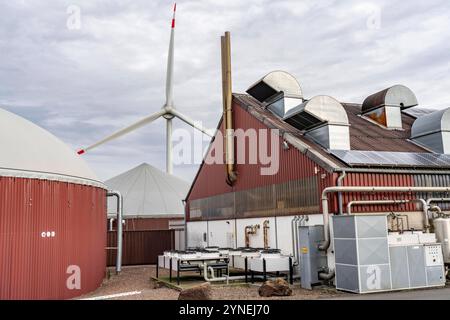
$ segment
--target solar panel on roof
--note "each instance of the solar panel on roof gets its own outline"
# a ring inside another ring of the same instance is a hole
[[[423,153],[391,152],[370,151],[344,150],[332,150],[331,154],[350,166],[367,166],[374,167],[372,166],[385,167],[424,167],[437,169],[440,168],[450,168],[450,155],[443,154]]]

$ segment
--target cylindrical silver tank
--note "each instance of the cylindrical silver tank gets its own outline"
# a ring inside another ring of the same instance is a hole
[[[450,235],[450,218],[439,218],[434,220],[434,228],[437,239],[442,245],[443,254],[445,263],[450,263],[450,245],[449,241]]]

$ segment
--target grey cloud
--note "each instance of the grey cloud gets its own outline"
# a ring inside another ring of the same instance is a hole
[[[450,8],[447,1],[335,1],[331,0],[313,1],[245,1],[235,0],[223,1],[200,0],[178,2],[175,60],[175,102],[180,111],[214,129],[221,114],[221,93],[219,35],[226,30],[232,31],[234,92],[242,92],[259,77],[274,69],[284,69],[297,76],[308,98],[318,94],[328,94],[345,101],[361,102],[365,96],[392,84],[400,83],[410,86],[417,94],[422,105],[432,107],[450,107],[450,64],[448,60]],[[0,22],[0,105],[33,121],[55,134],[75,149],[95,141],[160,108],[164,102],[165,72],[172,4],[168,1],[118,0],[67,0],[61,1],[5,1],[0,4],[2,15]],[[144,161],[163,169],[165,165],[164,121],[160,120],[151,125],[87,154],[86,159],[102,179],[106,179]],[[67,7],[72,4],[81,7],[82,27],[79,31],[66,29]],[[197,165],[175,166],[175,173],[186,180],[192,179],[196,172]],[[379,30],[367,29],[367,22],[374,9],[380,8],[381,25]],[[188,128],[175,119],[175,128]]]

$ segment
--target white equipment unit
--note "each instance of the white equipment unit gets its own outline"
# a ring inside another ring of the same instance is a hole
[[[442,245],[442,249],[443,253],[444,263],[449,264],[450,262],[450,246],[449,242],[450,232],[450,219],[448,218],[438,218],[434,220],[434,229],[438,240]]]
[[[389,246],[402,245],[428,244],[433,244],[437,242],[436,235],[432,233],[424,233],[421,231],[407,231],[403,233],[396,232],[392,232],[388,234],[388,242]]]
[[[249,269],[253,271],[260,272],[279,272],[277,271],[284,272],[290,270],[290,258],[287,256],[282,256],[280,255],[272,257],[268,255],[263,256],[251,259],[249,263]],[[264,262],[265,264],[265,271],[264,268]]]
[[[390,261],[392,272],[392,290],[412,289],[442,286],[445,286],[445,272],[443,264],[442,250],[440,244],[418,244],[414,245],[392,246],[389,248],[390,254]]]

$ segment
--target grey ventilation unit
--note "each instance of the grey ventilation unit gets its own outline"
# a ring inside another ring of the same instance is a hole
[[[350,144],[349,123],[347,114],[342,104],[332,97],[326,96],[317,96],[289,110],[283,119],[284,121],[301,130],[306,131],[305,135],[326,148],[332,150],[350,150]]]
[[[411,138],[418,143],[437,153],[446,154],[450,154],[450,108],[441,110],[418,118],[413,124],[411,132]]]
[[[267,108],[277,115],[283,117],[289,110],[302,102],[303,96],[301,88],[295,77],[284,71],[275,71],[268,74],[259,80],[248,89],[246,92],[259,101],[265,104]]]
[[[418,102],[414,93],[408,88],[402,85],[395,85],[395,86],[385,89],[366,98],[362,106],[362,114],[368,118],[387,128],[398,129],[402,129],[402,124],[401,111],[418,105]]]

